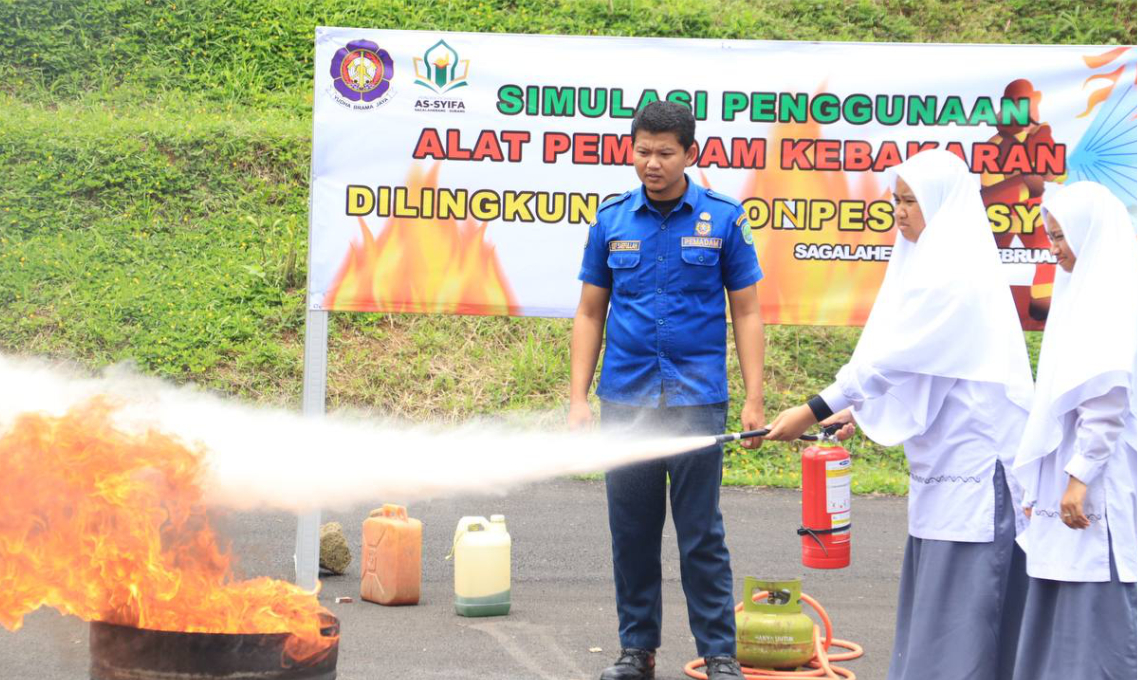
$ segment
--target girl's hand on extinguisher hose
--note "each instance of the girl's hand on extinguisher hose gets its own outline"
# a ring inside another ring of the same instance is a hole
[[[740,416],[743,431],[750,431],[759,430],[763,428],[765,424],[765,418],[763,405],[762,401],[758,400],[747,399],[744,403]],[[756,449],[760,447],[763,440],[757,437],[740,440],[741,444],[744,448],[751,449]]]
[[[847,408],[821,421],[819,424],[824,427],[840,424],[842,427],[834,433],[834,437],[839,441],[843,441],[853,436],[856,431],[856,424],[853,417],[851,409]]]
[[[783,411],[768,425],[769,432],[763,439],[779,441],[792,441],[796,439],[817,422],[813,413],[807,405],[803,404]]]

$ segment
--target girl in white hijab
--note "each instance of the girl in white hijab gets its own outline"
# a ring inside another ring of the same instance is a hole
[[[1021,552],[1015,545],[1020,490],[1008,475],[1032,399],[1031,373],[1025,343],[1007,280],[1003,274],[978,185],[961,159],[945,150],[923,151],[894,169],[895,221],[900,231],[878,296],[851,360],[839,372],[834,383],[805,405],[783,411],[771,424],[768,439],[792,440],[816,422],[856,422],[872,440],[887,446],[903,443],[910,470],[909,533],[902,570],[894,648],[888,676],[889,680],[1006,680],[1011,677],[1026,584]]]
[[[1104,187],[1093,182],[1077,182],[1044,199],[1044,221],[1059,265],[1039,361],[1036,395],[1013,471],[1026,488],[1024,505],[1031,524],[1020,540],[1026,551],[1029,589],[1014,678],[1036,680],[1082,678],[1136,678],[1136,493],[1136,354],[1138,346],[1138,243],[1125,206]]]

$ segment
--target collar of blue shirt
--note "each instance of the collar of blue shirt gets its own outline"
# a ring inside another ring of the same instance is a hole
[[[704,189],[696,184],[685,174],[685,179],[687,183],[687,188],[681,199],[681,203],[676,206],[686,204],[694,211],[699,198],[699,193]],[[647,209],[648,203],[645,189],[642,185],[639,189],[634,191],[630,197],[628,203],[628,210],[634,212],[643,208]]]

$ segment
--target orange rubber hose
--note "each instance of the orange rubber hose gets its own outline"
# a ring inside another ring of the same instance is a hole
[[[832,662],[846,661],[863,656],[863,650],[861,646],[850,641],[833,638],[831,621],[821,604],[808,595],[802,592],[801,599],[812,607],[822,621],[825,628],[825,637],[817,624],[813,628],[813,638],[815,655],[806,665],[807,670],[784,671],[742,666],[744,676],[749,679],[778,678],[826,678],[832,680],[839,680],[846,678],[856,680],[856,675],[850,670],[833,664]],[[686,675],[697,680],[707,680],[707,675],[697,670],[705,666],[704,659],[696,659],[685,665],[684,670]],[[832,655],[828,650],[834,646],[850,650]],[[768,595],[765,590],[753,595],[753,601],[757,601]],[[743,608],[743,602],[736,604],[736,613]]]

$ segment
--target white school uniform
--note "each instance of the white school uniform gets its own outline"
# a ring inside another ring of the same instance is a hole
[[[1032,388],[1030,366],[1020,325],[976,183],[961,160],[944,150],[920,153],[895,169],[914,192],[927,224],[915,244],[898,235],[882,285],[854,355],[821,396],[834,412],[851,405],[859,427],[873,440],[889,446],[903,442],[910,467],[909,531],[916,538],[976,542],[993,540],[993,474],[997,459],[1010,468],[1031,402]],[[1009,474],[1009,489],[1016,499],[1023,494]]]
[[[836,382],[820,394],[832,410],[862,406],[867,399],[881,397],[883,386],[908,382],[925,382],[928,426],[904,441],[904,447],[909,466],[908,533],[915,538],[969,542],[989,542],[993,540],[995,516],[993,480],[997,459],[1009,470],[1027,416],[1023,410],[1008,403],[1002,385],[934,376],[888,372],[889,379],[878,373],[848,365],[839,372]],[[1007,485],[1012,498],[1021,498],[1022,490],[1008,474]],[[1017,513],[1016,528],[1020,531],[1026,528],[1026,519]]]
[[[1136,583],[1136,459],[1135,378],[1138,366],[1138,244],[1125,206],[1103,186],[1088,182],[1076,182],[1045,198],[1042,209],[1056,219],[1077,260],[1072,272],[1057,271],[1048,321],[1040,354],[1036,395],[1013,470],[1026,488],[1023,504],[1034,509],[1028,528],[1018,539],[1027,554],[1026,569],[1030,577],[1013,680],[1067,680],[1071,678],[1133,679],[1138,673],[1138,587]],[[1071,476],[1088,484],[1082,510],[1089,520],[1088,528],[1077,530],[1063,525],[1060,505]]]
[[[1020,494],[997,461],[1009,461],[1022,432],[1031,399],[1031,374],[1025,343],[1007,281],[1003,275],[977,183],[959,158],[940,149],[919,153],[894,170],[914,192],[927,224],[914,244],[899,234],[880,290],[853,357],[821,396],[833,411],[851,406],[858,425],[872,440],[889,446],[903,442],[910,469],[909,528],[898,598],[897,622],[888,680],[1004,680],[1011,675],[1026,577],[1015,544],[1014,500]],[[929,664],[929,650],[953,649]]]
[[[1024,506],[1033,508],[1032,520],[1020,543],[1027,553],[1027,572],[1031,577],[1072,582],[1110,582],[1110,556],[1112,552],[1120,581],[1134,584],[1138,570],[1136,542],[1136,456],[1135,381],[1138,340],[1138,243],[1124,205],[1099,184],[1078,181],[1045,200],[1044,210],[1057,220],[1077,259],[1072,273],[1057,270],[1050,313],[1039,360],[1037,394],[1013,471],[1025,487]],[[1084,509],[1091,526],[1077,531],[1061,523],[1060,503],[1071,475],[1088,484]]]
[[[1106,394],[1089,399],[1061,417],[1063,439],[1057,451],[1039,460],[1036,481],[1025,500],[1034,513],[1021,543],[1028,555],[1027,574],[1036,578],[1074,582],[1104,582],[1110,580],[1110,557],[1113,552],[1119,580],[1133,584],[1136,580],[1135,478],[1137,474],[1135,447],[1120,435],[1125,428],[1135,429],[1134,419],[1125,417],[1127,395],[1124,388],[1116,387]],[[1089,527],[1079,531],[1062,524],[1060,504],[1070,476],[1074,476],[1088,485],[1083,511],[1090,521]]]

